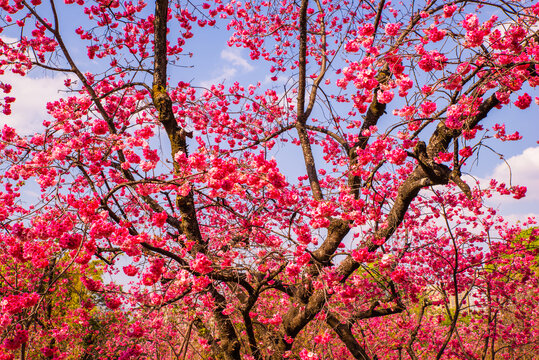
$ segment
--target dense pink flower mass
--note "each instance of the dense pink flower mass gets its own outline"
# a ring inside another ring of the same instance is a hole
[[[410,2],[333,0],[231,1],[0,0],[0,110],[4,119],[34,100],[17,95],[17,77],[43,72],[65,79],[56,99],[47,103],[41,130],[25,137],[7,124],[0,129],[0,360],[15,359],[305,359],[539,359],[539,230],[534,219],[523,219],[514,226],[485,202],[493,196],[523,198],[527,190],[517,179],[475,183],[476,158],[532,135],[516,119],[522,109],[537,109],[539,77],[539,3],[530,0],[498,1],[431,0]],[[206,41],[233,65],[243,64],[246,75],[208,84],[205,67],[194,60]],[[509,119],[487,122],[499,110],[515,112]],[[227,32],[226,44],[217,42]]]

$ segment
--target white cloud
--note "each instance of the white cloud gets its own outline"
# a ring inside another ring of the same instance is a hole
[[[52,76],[38,75],[32,70],[25,76],[21,76],[17,74],[13,74],[9,69],[5,69],[5,73],[0,76],[0,81],[11,85],[13,90],[8,94],[0,93],[0,97],[8,96],[16,98],[15,102],[11,104],[11,115],[6,115],[0,112],[0,128],[5,124],[16,129],[19,134],[26,135],[33,133],[42,129],[43,120],[50,117],[47,113],[46,108],[46,104],[64,96],[66,94],[60,92],[60,89],[65,89],[64,80],[68,78],[68,75],[57,73]],[[18,39],[6,36],[2,34],[0,38],[3,42],[10,44],[18,42]]]
[[[18,39],[11,37],[3,35],[0,35],[0,39],[7,44],[11,44],[17,42],[18,40]]]
[[[534,216],[539,218],[537,203],[539,199],[539,147],[526,148],[522,153],[511,157],[495,166],[492,172],[483,178],[474,180],[468,177],[465,179],[470,185],[474,184],[476,180],[480,183],[482,187],[488,187],[490,179],[494,179],[501,183],[505,183],[507,188],[518,185],[527,187],[526,197],[517,200],[510,195],[495,195],[486,201],[488,205],[499,210],[500,214],[510,221],[526,221],[529,216]]]
[[[221,51],[220,58],[225,60],[223,65],[217,70],[212,73],[213,77],[200,83],[201,87],[209,88],[215,84],[221,83],[232,78],[237,75],[241,75],[241,73],[246,73],[255,69],[241,53],[241,49],[235,48],[228,48]]]
[[[15,128],[21,134],[29,134],[37,131],[42,128],[42,121],[48,117],[46,110],[46,103],[62,97],[62,94],[58,91],[64,87],[65,75],[58,75],[54,77],[31,77],[31,74],[23,77],[19,75],[7,71],[4,75],[0,76],[0,81],[12,85],[12,90],[8,95],[16,98],[15,102],[11,104],[12,113],[7,116],[0,112],[0,126],[7,125]]]
[[[539,219],[539,213],[525,213],[523,214],[512,214],[504,216],[504,219],[510,223],[521,223],[528,222],[528,219],[532,218],[536,221],[538,221]]]
[[[272,74],[270,74],[265,76],[263,83],[265,85],[271,84],[276,85],[281,85],[281,86],[286,84],[290,81],[291,81],[290,77],[289,77],[282,75],[277,75],[277,79],[275,82],[272,78],[276,75]]]
[[[205,88],[209,88],[213,85],[220,83],[232,77],[237,73],[237,69],[233,67],[222,67],[218,75],[208,80],[202,81],[200,85]]]
[[[235,48],[227,48],[222,51],[220,55],[221,58],[228,61],[233,65],[242,68],[246,72],[251,72],[254,68],[241,54],[241,49]]]
[[[493,172],[489,177],[508,184],[526,186],[528,188],[526,199],[531,200],[539,200],[539,147],[535,147],[531,148],[527,148],[520,154],[507,159],[507,163],[502,163],[495,167]]]

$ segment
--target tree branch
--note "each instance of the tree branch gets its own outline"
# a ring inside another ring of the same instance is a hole
[[[339,337],[345,345],[355,359],[362,360],[370,360],[370,358],[367,354],[365,350],[358,342],[354,336],[351,330],[350,326],[342,323],[338,320],[337,316],[328,311],[326,313],[326,322]]]

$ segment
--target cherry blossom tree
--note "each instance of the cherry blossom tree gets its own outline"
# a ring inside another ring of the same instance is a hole
[[[525,187],[495,181],[475,182],[473,160],[485,156],[500,143],[522,139],[512,122],[488,124],[489,115],[503,108],[516,114],[530,106],[538,83],[539,3],[523,0],[499,1],[437,0],[394,3],[386,0],[208,1],[45,0],[0,0],[2,11],[0,46],[0,75],[11,72],[26,77],[38,70],[66,75],[64,94],[48,104],[42,130],[27,137],[4,125],[0,136],[0,359],[299,359],[533,359],[539,356],[539,285],[535,223],[532,218],[512,226],[484,203],[491,195],[525,197]],[[228,46],[246,49],[255,65],[268,71],[250,85],[232,81],[203,88],[190,81],[192,74],[180,80],[177,65],[191,65],[186,48],[197,49],[198,36],[217,27],[229,33]],[[24,103],[26,99],[10,97],[11,85],[0,78],[0,106],[7,117],[14,101]],[[70,18],[84,19],[72,30]]]

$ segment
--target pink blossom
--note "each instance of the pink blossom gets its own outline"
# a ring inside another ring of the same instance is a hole
[[[406,159],[407,155],[407,152],[401,148],[395,148],[386,154],[386,159],[391,163],[397,165],[402,165]]]
[[[61,247],[67,249],[73,250],[78,248],[82,241],[82,235],[78,234],[70,234],[64,233],[66,234],[63,234],[59,241],[60,248]]]
[[[168,214],[164,211],[160,213],[154,213],[152,216],[152,222],[154,226],[159,227],[163,227],[165,224],[168,217]]]
[[[439,158],[440,162],[448,162],[453,160],[453,153],[440,152],[438,155],[438,160]]]
[[[134,338],[141,338],[144,334],[145,332],[143,326],[142,326],[140,321],[138,321],[131,325],[131,326],[127,333],[128,336]]]
[[[285,272],[286,270],[287,275],[293,277],[297,276],[300,272],[301,271],[301,267],[297,264],[294,264],[292,263],[287,266]]]
[[[463,121],[455,116],[448,116],[448,117],[445,122],[445,124],[448,128],[453,129],[461,129],[464,123]]]
[[[497,91],[495,94],[497,99],[503,104],[508,104],[510,100],[510,97],[511,93],[507,91],[503,92],[501,91]]]
[[[527,188],[524,186],[520,186],[516,185],[518,186],[513,186],[511,189],[512,194],[513,192],[513,198],[518,199],[520,199],[526,196]]]
[[[514,102],[514,103],[517,107],[521,109],[525,109],[529,107],[531,103],[532,99],[531,96],[526,93],[518,97],[517,101]]]
[[[460,150],[459,151],[459,155],[466,158],[471,156],[473,153],[473,151],[471,147],[468,146]]]
[[[391,36],[395,36],[398,34],[399,30],[402,25],[401,23],[387,23],[385,27],[385,31],[386,35]]]
[[[468,30],[468,31],[477,29],[479,25],[479,21],[477,15],[475,14],[467,14],[465,20],[461,23],[464,29]]]
[[[452,16],[453,16],[454,12],[457,10],[457,6],[455,4],[449,5],[445,4],[443,8],[444,17],[448,18]]]
[[[423,71],[428,72],[435,70],[441,70],[445,67],[447,60],[446,56],[442,54],[435,50],[429,52],[425,52],[421,59],[418,63],[418,65]]]
[[[383,103],[381,104],[386,104],[391,102],[394,96],[394,93],[391,91],[378,91],[377,96],[378,94],[378,102]]]
[[[359,30],[359,34],[363,36],[370,36],[374,34],[375,29],[373,24],[371,23],[367,23],[364,25]]]
[[[138,272],[138,268],[133,265],[126,265],[128,266],[124,266],[123,269],[124,273],[129,276],[135,276]]]
[[[353,40],[354,41],[350,41],[346,44],[345,49],[347,52],[354,53],[360,50],[359,46],[357,42]]]
[[[44,347],[40,349],[40,350],[43,355],[44,356],[50,358],[54,357],[55,354],[58,350],[58,348],[54,347],[55,348]]]
[[[107,133],[108,131],[108,126],[105,120],[96,120],[92,128],[93,132],[97,135],[103,135]]]
[[[421,109],[424,115],[424,116],[428,117],[429,116],[436,111],[437,107],[436,103],[430,101],[426,101],[421,104]]]
[[[141,350],[140,345],[136,345],[134,346],[129,348],[122,353],[118,358],[118,360],[129,360],[133,359],[137,357],[142,353],[142,348]]]
[[[303,349],[299,352],[299,356],[301,360],[318,360],[320,359],[319,356],[318,356],[312,352],[309,351],[305,349]]]
[[[117,298],[112,298],[105,301],[105,305],[110,309],[113,310],[117,309],[121,306],[122,302],[121,299]]]
[[[209,273],[213,271],[212,267],[212,263],[205,255],[201,253],[197,253],[195,259],[190,262],[190,267],[192,270],[197,272],[201,274],[205,274]]]
[[[444,39],[446,32],[445,30],[440,30],[436,27],[435,26],[431,26],[431,28],[424,30],[427,34],[430,41],[435,42],[437,42],[443,39]]]
[[[3,343],[3,345],[6,349],[11,350],[15,350],[19,348],[22,344],[28,342],[28,332],[29,331],[20,329],[15,332],[15,335],[11,338],[6,338]]]
[[[101,289],[101,283],[95,280],[83,276],[82,278],[81,276],[81,281],[84,285],[89,291],[97,291]]]

